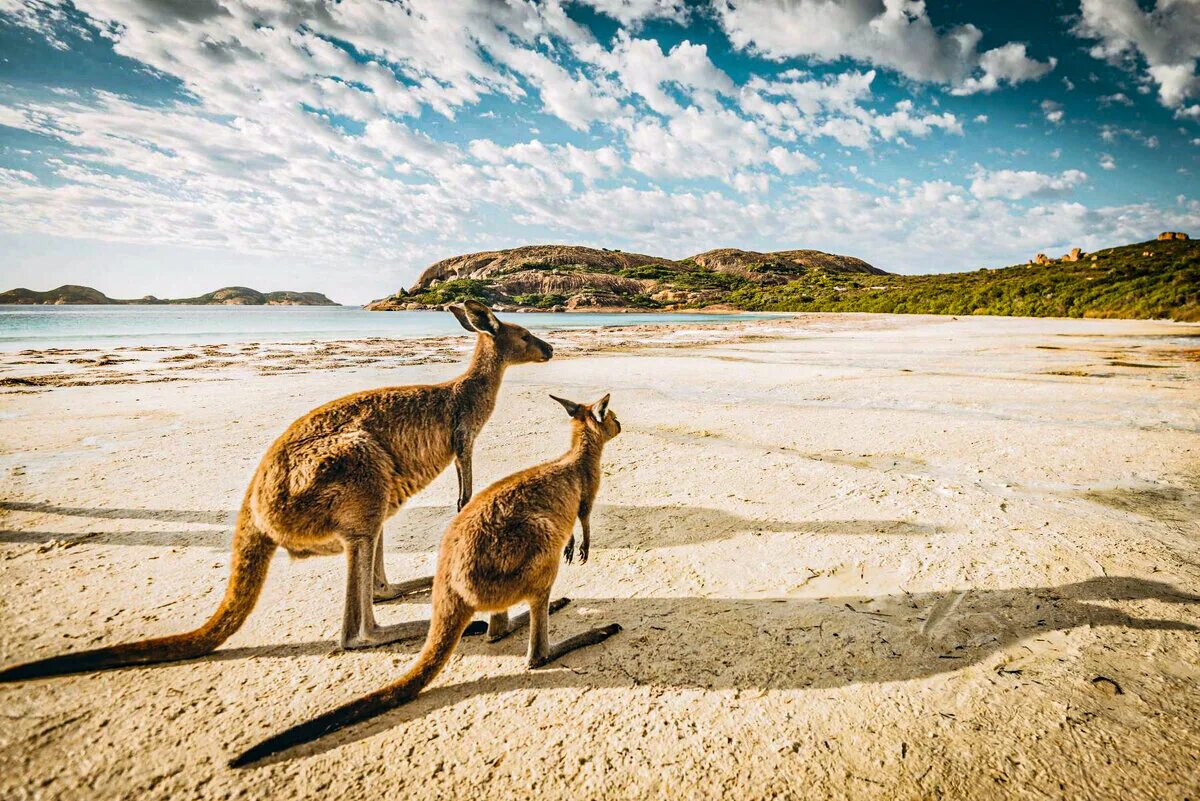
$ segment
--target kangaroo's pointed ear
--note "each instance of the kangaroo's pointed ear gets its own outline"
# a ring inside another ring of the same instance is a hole
[[[611,395],[607,393],[593,405],[593,414],[598,422],[602,422],[605,416]]]
[[[464,311],[468,319],[476,331],[496,335],[500,330],[500,322],[486,305],[474,300],[466,300],[463,304]]]
[[[461,304],[452,304],[447,307],[451,313],[455,316],[464,329],[474,333],[476,330],[468,318],[465,310]]]
[[[562,398],[555,396],[551,394],[550,397],[562,405],[566,410],[570,416],[574,418],[579,417],[584,408],[581,404]]]

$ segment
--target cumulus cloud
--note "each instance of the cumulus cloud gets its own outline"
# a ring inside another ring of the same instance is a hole
[[[952,90],[952,94],[967,95],[982,92],[986,93],[994,91],[1004,84],[1014,84],[1026,81],[1039,79],[1054,69],[1057,64],[1057,58],[1051,57],[1045,62],[1040,62],[1028,57],[1025,43],[1009,43],[1003,46],[987,51],[980,57],[979,64],[982,74],[978,77],[969,77]],[[1074,89],[1068,80],[1068,89]]]
[[[1061,123],[1064,118],[1065,113],[1061,104],[1052,100],[1046,99],[1039,104],[1046,120],[1052,123],[1057,124]]]
[[[648,118],[633,124],[627,139],[632,168],[651,176],[693,178],[714,177],[731,180],[737,170],[761,165],[769,160],[769,142],[765,134],[753,123],[726,109],[701,110],[694,107],[685,110],[665,124]]]
[[[1009,170],[987,171],[977,165],[970,188],[971,194],[980,199],[1000,198],[1015,201],[1033,197],[1041,198],[1066,195],[1087,180],[1087,174],[1078,170],[1067,170],[1057,175],[1047,174],[1035,171],[1023,171]]]
[[[587,53],[593,62],[618,75],[621,84],[625,91],[642,99],[651,110],[663,115],[680,114],[681,106],[666,90],[669,86],[682,91],[705,106],[715,106],[717,95],[731,95],[736,88],[731,78],[712,63],[707,54],[706,46],[683,42],[664,54],[657,41],[632,38],[621,33],[611,53],[598,48]]]
[[[1053,69],[1057,61],[1038,62],[1028,57],[1024,43],[1009,43],[981,54],[977,50],[983,33],[973,24],[957,25],[945,30],[936,29],[926,11],[925,3],[914,0],[714,0],[718,21],[735,47],[778,60],[797,57],[808,57],[828,62],[848,58],[897,71],[910,79],[954,86],[962,94],[994,90],[1002,84],[1038,79]]]
[[[600,13],[620,21],[623,25],[633,27],[648,20],[663,19],[683,23],[688,17],[688,7],[685,0],[573,0],[578,4],[588,6]]]
[[[899,101],[887,113],[866,107],[864,103],[871,98],[871,85],[876,75],[875,71],[861,72],[852,71],[821,79],[810,78],[803,72],[790,70],[771,80],[753,78],[742,87],[740,101],[742,109],[761,122],[772,135],[782,139],[830,137],[846,147],[869,148],[875,141],[895,141],[905,134],[923,138],[936,130],[953,134],[962,134],[962,124],[953,113],[936,114],[918,110],[910,100]]]
[[[1147,10],[1136,0],[1081,0],[1080,17],[1073,29],[1075,36],[1096,41],[1089,51],[1092,56],[1116,65],[1135,68],[1144,63],[1145,78],[1157,85],[1159,99],[1163,105],[1183,110],[1184,102],[1200,93],[1200,78],[1196,74],[1197,62],[1200,58],[1200,4],[1191,0],[1155,0],[1153,7]]]

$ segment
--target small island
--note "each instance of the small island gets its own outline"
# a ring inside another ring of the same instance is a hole
[[[256,306],[268,305],[301,306],[336,306],[340,305],[323,294],[316,292],[277,291],[264,293],[247,287],[225,287],[197,297],[176,299],[161,299],[151,295],[138,299],[114,299],[91,287],[76,285],[65,285],[43,292],[19,288],[0,293],[0,304],[19,305],[233,305]]]

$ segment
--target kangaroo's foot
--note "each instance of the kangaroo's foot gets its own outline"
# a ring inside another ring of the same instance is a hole
[[[564,655],[575,650],[600,643],[622,630],[620,624],[613,623],[606,626],[590,629],[549,646],[544,653],[531,654],[528,660],[529,669],[536,669],[544,666]]]
[[[497,642],[520,630],[529,624],[529,611],[514,616],[510,619],[506,612],[495,613],[489,617],[487,632],[489,643]],[[566,598],[560,598],[549,602],[548,612],[552,614],[560,610],[569,604],[572,599]]]
[[[348,650],[367,648],[404,640],[424,637],[427,633],[430,621],[416,621],[399,624],[364,628],[349,637],[343,636],[340,643],[342,648]]]
[[[377,603],[423,593],[428,591],[432,588],[433,580],[432,576],[425,577],[402,582],[390,583],[376,576],[373,588],[373,601]]]

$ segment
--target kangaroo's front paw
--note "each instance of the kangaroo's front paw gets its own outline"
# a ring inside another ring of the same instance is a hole
[[[575,547],[575,539],[573,535],[572,536],[566,545],[564,551],[564,556],[565,562],[569,564],[573,562]],[[586,556],[584,551],[581,551],[581,556],[584,562],[586,560]]]

